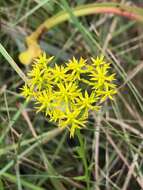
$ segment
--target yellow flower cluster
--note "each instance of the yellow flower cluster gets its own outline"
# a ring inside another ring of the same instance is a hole
[[[55,64],[50,66],[50,64],[53,60],[53,57],[47,58],[44,52],[39,58],[35,60],[34,64],[32,66],[32,70],[28,72],[28,82],[23,86],[22,91],[22,95],[28,99],[34,99],[36,106],[37,111],[43,111],[48,116],[50,120],[57,123],[59,127],[68,127],[70,132],[70,136],[73,137],[76,129],[77,128],[85,127],[86,122],[88,118],[88,114],[89,110],[94,110],[98,111],[100,107],[100,104],[108,98],[113,99],[113,96],[116,92],[116,86],[112,83],[115,79],[115,74],[109,74],[110,64],[105,62],[103,56],[98,57],[95,59],[91,57],[91,63],[88,65],[86,60],[82,58],[78,60],[74,58],[68,61],[64,66]]]

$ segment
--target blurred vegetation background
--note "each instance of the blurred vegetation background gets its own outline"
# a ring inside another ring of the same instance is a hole
[[[40,44],[43,50],[49,55],[54,55],[57,63],[61,64],[73,56],[77,58],[81,56],[87,59],[99,55],[103,53],[108,61],[112,63],[113,70],[117,73],[118,96],[117,94],[114,102],[107,101],[99,113],[91,113],[87,125],[86,129],[81,131],[81,142],[76,138],[70,140],[68,131],[60,131],[54,123],[49,122],[47,118],[41,113],[36,114],[34,108],[33,103],[26,103],[24,99],[20,96],[20,88],[23,82],[5,58],[0,53],[0,190],[70,190],[86,189],[109,190],[139,190],[143,189],[143,97],[143,87],[142,83],[143,79],[143,23],[112,14],[98,14],[80,17],[78,19],[72,15],[72,7],[89,3],[119,3],[142,8],[143,4],[142,0],[113,0],[109,1],[105,0],[79,0],[75,1],[65,0],[0,0],[0,41],[2,45],[25,74],[29,70],[30,65],[26,66],[21,64],[18,58],[19,53],[26,48],[25,41],[25,37],[33,32],[42,22],[58,13],[60,10],[66,10],[71,16],[70,21],[64,22],[45,32],[40,39]]]

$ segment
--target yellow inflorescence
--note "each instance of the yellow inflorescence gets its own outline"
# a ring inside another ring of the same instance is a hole
[[[32,70],[28,72],[28,82],[23,86],[22,91],[22,95],[27,98],[27,100],[33,99],[35,101],[37,112],[42,111],[48,116],[50,120],[57,123],[59,127],[68,127],[70,132],[70,136],[73,137],[76,129],[77,128],[85,127],[88,118],[88,114],[89,110],[94,110],[98,111],[100,108],[100,104],[108,98],[113,100],[113,95],[116,94],[116,85],[112,83],[115,79],[115,74],[109,74],[110,64],[106,63],[103,56],[98,57],[95,59],[91,57],[91,63],[88,65],[86,60],[82,58],[78,60],[74,58],[64,65],[60,66],[55,64],[53,68],[50,64],[54,57],[47,58],[44,52],[38,59],[36,59],[32,67]]]

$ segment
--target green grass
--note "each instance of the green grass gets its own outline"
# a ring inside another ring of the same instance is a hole
[[[76,190],[80,189],[85,190],[91,190],[95,189],[100,190],[139,190],[143,189],[143,155],[142,151],[143,127],[143,120],[142,116],[143,112],[142,58],[143,48],[142,24],[122,17],[107,14],[93,15],[77,18],[73,13],[71,7],[82,4],[90,3],[90,1],[82,0],[76,2],[63,0],[59,1],[41,1],[37,0],[33,1],[20,1],[2,0],[0,4],[1,19],[0,46],[0,135],[0,190],[59,190]],[[33,102],[27,103],[20,95],[20,88],[26,79],[25,75],[30,66],[23,66],[18,59],[18,54],[25,49],[24,37],[32,32],[46,19],[56,14],[62,10],[67,11],[70,17],[70,21],[64,22],[56,26],[44,34],[40,40],[41,47],[50,55],[54,55],[57,63],[61,63],[69,58],[73,56],[78,57],[82,56],[88,60],[92,57],[102,54],[104,54],[107,60],[112,63],[113,69],[117,74],[118,92],[113,102],[107,101],[104,105],[100,113],[91,113],[86,128],[77,133],[74,139],[70,139],[68,131],[62,131],[58,129],[55,123],[51,123],[42,113],[35,114]],[[138,4],[142,1],[127,1]]]

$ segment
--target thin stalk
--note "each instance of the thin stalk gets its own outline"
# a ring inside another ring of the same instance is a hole
[[[85,174],[87,189],[88,190],[90,190],[90,179],[89,174],[88,165],[87,161],[86,156],[85,148],[82,136],[79,129],[78,131],[77,129],[77,135],[79,140],[81,152],[82,152],[81,158],[84,166]]]

